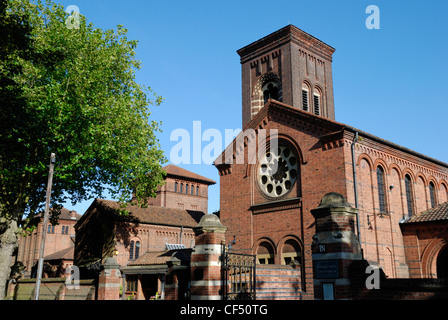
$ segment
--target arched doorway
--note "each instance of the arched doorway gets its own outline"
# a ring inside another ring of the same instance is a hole
[[[439,252],[438,256],[437,257],[437,278],[447,278],[448,280],[448,245],[445,245]]]

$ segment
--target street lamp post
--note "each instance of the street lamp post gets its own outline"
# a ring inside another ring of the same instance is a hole
[[[49,217],[49,212],[51,192],[52,183],[54,167],[55,159],[55,155],[53,152],[51,155],[49,173],[46,196],[46,202],[43,222],[42,227],[42,237],[40,247],[39,257],[38,268],[36,279],[35,292],[34,300],[39,300],[39,294],[42,274],[43,266],[44,251],[45,247],[45,242]]]

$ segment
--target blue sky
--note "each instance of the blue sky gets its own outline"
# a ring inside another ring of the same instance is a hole
[[[102,29],[111,29],[122,23],[128,30],[128,38],[138,40],[137,58],[142,61],[142,67],[137,74],[138,83],[149,86],[166,99],[161,106],[152,108],[153,119],[162,121],[163,132],[158,135],[162,148],[169,159],[170,150],[178,141],[170,141],[170,134],[176,129],[185,129],[192,133],[193,121],[201,121],[202,130],[217,129],[224,135],[224,129],[241,129],[241,69],[237,50],[287,25],[292,24],[335,48],[333,59],[333,74],[336,120],[429,156],[448,163],[448,152],[445,130],[448,118],[447,89],[448,65],[445,60],[448,56],[448,1],[372,0],[356,0],[232,1],[144,1],[66,0],[58,2],[65,6],[76,5],[89,22]],[[215,180],[217,184],[209,188],[209,213],[219,209],[219,175],[214,165],[203,164],[180,164],[179,166]],[[370,5],[376,5],[380,11],[380,29],[367,30],[365,22],[369,15],[365,9]],[[74,206],[67,202],[66,207],[84,213],[93,199]]]

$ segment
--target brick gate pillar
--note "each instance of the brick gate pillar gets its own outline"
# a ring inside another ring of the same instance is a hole
[[[195,235],[195,245],[194,250],[191,255],[191,300],[217,300],[222,299],[220,291],[222,287],[221,270],[221,245],[225,240],[225,234],[227,227],[223,226],[217,216],[213,214],[206,214],[201,219],[197,227],[193,228]]]
[[[349,266],[355,261],[362,260],[361,246],[355,233],[356,216],[359,210],[352,207],[348,204],[343,196],[337,193],[328,193],[321,200],[319,206],[311,211],[315,221],[316,234],[313,237],[312,247],[312,252],[314,279],[314,293],[315,299],[351,299]]]
[[[120,300],[121,273],[120,272],[119,265],[114,258],[110,257],[111,258],[107,258],[103,266],[104,267],[99,276],[98,285],[98,300]]]

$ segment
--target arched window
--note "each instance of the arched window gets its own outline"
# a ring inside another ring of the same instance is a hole
[[[189,192],[189,184],[186,184],[186,192],[184,193],[188,194]]]
[[[274,264],[275,261],[274,256],[274,250],[271,244],[270,243],[265,241],[260,244],[258,248],[256,257],[259,264]]]
[[[183,183],[181,183],[180,186],[180,193],[183,193]]]
[[[178,192],[178,182],[175,182],[174,191],[174,192]]]
[[[303,83],[302,86],[302,108],[304,111],[308,111],[309,109],[309,90],[310,92],[308,85],[305,83]]]
[[[406,175],[405,178],[405,185],[406,197],[408,213],[408,217],[410,217],[412,216],[414,211],[413,206],[413,196],[412,183],[411,179],[409,175]]]
[[[430,196],[431,206],[433,209],[436,205],[436,201],[435,190],[435,186],[433,182],[430,182],[429,185]]]
[[[136,241],[135,247],[134,258],[137,259],[139,258],[140,245],[140,241]]]
[[[385,213],[386,211],[385,189],[384,172],[383,167],[379,166],[377,168],[377,179],[378,187],[379,205],[380,213]]]
[[[194,187],[192,184],[191,189],[191,195],[194,195]]]
[[[199,186],[196,186],[196,194],[198,197],[199,191]]]
[[[138,259],[139,257],[140,245],[140,241],[136,241],[132,240],[130,243],[129,256],[129,260],[131,260]]]
[[[289,264],[293,261],[297,261],[299,264],[301,261],[301,252],[299,244],[295,241],[291,239],[287,240],[283,246],[282,251],[282,264],[288,265]]]
[[[321,113],[321,95],[319,91],[319,90],[316,89],[314,92],[314,100],[313,98],[314,106],[314,112],[316,115],[320,115]]]
[[[136,242],[132,241],[130,243],[130,249],[129,260],[134,260],[134,249],[135,243]]]
[[[279,87],[277,82],[275,81],[270,81],[265,84],[264,84],[262,88],[264,101],[265,105],[267,103],[268,99],[280,100],[279,97]]]

